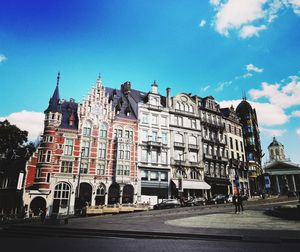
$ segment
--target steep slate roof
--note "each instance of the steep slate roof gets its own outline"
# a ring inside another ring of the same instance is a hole
[[[118,110],[120,112],[115,116],[117,117],[138,120],[137,113],[133,108],[135,104],[134,104],[132,100],[133,98],[131,95],[132,90],[126,95],[120,90],[107,87],[105,87],[105,92],[108,97],[109,95],[109,99],[112,103],[114,109]],[[136,95],[135,98],[139,98]],[[129,115],[127,115],[127,112],[129,112]]]
[[[64,101],[61,103],[61,107],[62,117],[61,123],[59,127],[61,128],[68,129],[78,129],[78,121],[79,123],[78,115],[77,110],[78,112],[78,103],[77,103],[72,99],[69,101]],[[69,120],[71,119],[72,121],[72,119],[74,120],[74,124],[72,125],[69,124]]]

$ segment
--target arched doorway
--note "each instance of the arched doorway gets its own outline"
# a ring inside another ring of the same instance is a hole
[[[132,185],[125,185],[123,188],[122,204],[133,203],[133,201],[134,189]]]
[[[70,190],[70,186],[68,183],[64,182],[59,182],[55,187],[54,191],[53,204],[52,213],[68,213],[69,207]]]
[[[32,212],[34,216],[38,216],[40,211],[40,209],[45,209],[46,207],[46,200],[42,197],[36,197],[31,201],[30,205],[30,209]]]
[[[84,182],[80,184],[79,196],[80,197],[76,199],[76,208],[78,209],[82,209],[83,207],[84,206],[89,205],[91,204],[92,192],[92,186],[89,184]]]
[[[115,204],[119,203],[120,192],[120,188],[118,184],[116,183],[112,184],[109,188],[108,195],[108,204]]]
[[[105,185],[101,183],[97,188],[96,190],[95,203],[96,207],[98,205],[104,205],[105,203],[105,199],[106,189]]]

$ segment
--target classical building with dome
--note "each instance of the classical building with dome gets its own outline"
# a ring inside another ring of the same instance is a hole
[[[284,150],[284,145],[277,141],[276,137],[273,137],[273,141],[269,144],[268,148],[269,156],[269,160],[263,167],[264,172],[263,176],[266,178],[267,176],[270,183],[270,193],[276,195],[281,194],[285,194],[289,191],[293,191],[295,192],[300,190],[300,168],[299,164],[296,164],[290,161],[292,160],[286,158]]]

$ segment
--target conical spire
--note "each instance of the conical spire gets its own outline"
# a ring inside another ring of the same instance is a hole
[[[60,102],[59,89],[60,72],[58,72],[57,79],[56,87],[52,96],[49,101],[49,105],[47,109],[43,112],[61,112],[60,104],[58,103]]]

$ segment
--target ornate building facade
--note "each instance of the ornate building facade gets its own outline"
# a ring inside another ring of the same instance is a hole
[[[28,205],[32,211],[37,212],[39,208],[48,208],[49,213],[73,214],[85,205],[94,205],[121,203],[128,203],[136,201],[137,193],[137,153],[138,121],[129,101],[130,89],[130,83],[124,83],[120,90],[104,88],[99,77],[95,86],[80,105],[73,100],[67,101],[60,99],[59,92],[58,78],[57,85],[45,113],[45,126],[41,144],[27,165],[27,175],[24,196],[24,204]]]
[[[246,195],[250,195],[248,173],[246,162],[245,152],[244,141],[242,130],[242,125],[239,120],[232,105],[230,108],[221,108],[221,112],[223,116],[225,127],[226,140],[228,148],[229,163],[228,166],[229,177],[231,184],[230,190],[230,194],[239,193]]]
[[[236,111],[242,125],[243,129],[243,134],[245,149],[246,159],[247,163],[249,180],[250,190],[250,195],[255,195],[262,190],[262,182],[257,179],[262,174],[261,161],[262,157],[262,153],[260,139],[259,133],[260,134],[256,112],[247,101],[246,98],[243,98],[243,101],[237,106]]]
[[[202,129],[203,160],[205,169],[205,180],[211,187],[210,196],[217,194],[228,194],[231,183],[230,184],[228,173],[228,149],[225,132],[225,127],[220,110],[220,106],[219,106],[211,95],[200,100],[199,106],[200,112],[199,110]]]

